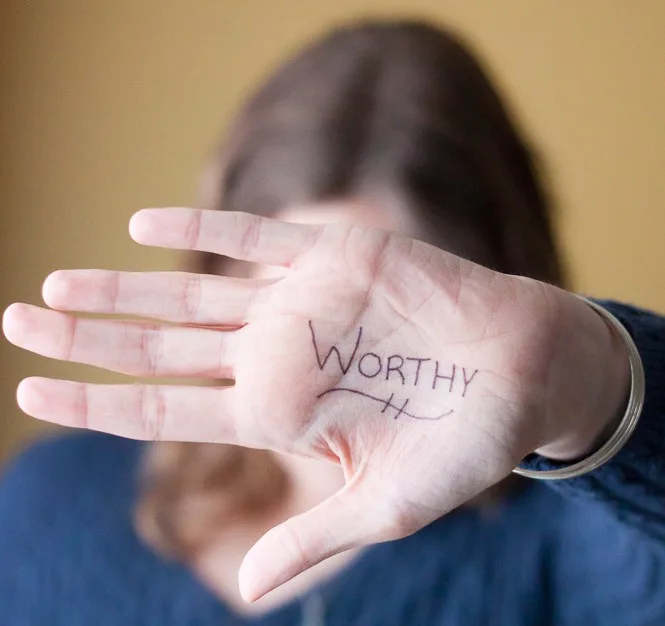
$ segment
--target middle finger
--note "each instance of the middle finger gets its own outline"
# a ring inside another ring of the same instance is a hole
[[[233,378],[233,349],[236,333],[203,328],[182,327],[134,322],[82,318],[25,304],[14,304],[6,310],[3,324],[6,337],[16,345],[46,357],[96,366],[135,376]]]

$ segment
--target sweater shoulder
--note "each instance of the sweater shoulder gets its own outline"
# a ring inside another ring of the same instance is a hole
[[[0,475],[0,520],[6,514],[24,506],[34,506],[41,502],[40,507],[71,508],[80,497],[95,493],[110,495],[108,489],[116,494],[124,488],[131,490],[144,443],[98,433],[81,432],[73,435],[63,435],[48,437],[28,447],[9,462]]]
[[[0,482],[0,604],[11,623],[48,624],[56,613],[67,624],[100,623],[100,611],[114,612],[113,606],[125,606],[118,600],[128,598],[123,575],[136,569],[146,572],[158,571],[134,532],[131,513],[136,494],[135,475],[142,447],[141,443],[98,434],[83,433],[75,435],[52,437],[34,444],[15,457],[3,470]]]

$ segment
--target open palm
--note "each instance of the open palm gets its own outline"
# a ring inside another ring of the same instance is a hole
[[[86,363],[137,376],[233,379],[233,386],[131,385],[97,385],[33,378],[22,382],[18,394],[20,407],[35,417],[140,439],[221,442],[317,457],[341,464],[347,485],[322,504],[268,532],[247,555],[240,575],[244,597],[253,599],[323,559],[348,548],[400,537],[415,531],[505,477],[526,453],[558,439],[566,425],[551,418],[570,406],[570,394],[560,394],[576,372],[559,372],[568,351],[556,338],[566,327],[567,312],[583,305],[550,286],[496,273],[410,238],[359,225],[301,225],[236,213],[168,209],[141,211],[132,219],[131,235],[142,244],[213,252],[238,259],[289,268],[283,278],[245,279],[177,273],[124,273],[100,271],[62,271],[49,276],[44,287],[44,301],[55,310],[144,316],[160,322],[88,319],[26,305],[12,305],[4,317],[5,334],[15,344],[49,357]],[[579,415],[594,411],[597,398],[591,397],[572,403]]]

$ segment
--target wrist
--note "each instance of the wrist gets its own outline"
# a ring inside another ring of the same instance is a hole
[[[570,403],[556,403],[566,414],[560,419],[564,428],[555,439],[535,451],[540,455],[558,461],[571,461],[585,457],[594,452],[610,438],[620,423],[626,409],[630,388],[630,365],[626,347],[617,333],[591,306],[576,298],[578,305],[574,307],[576,315],[572,317],[574,332],[569,329],[570,345],[575,348],[570,351],[569,376],[567,381],[573,386],[564,396],[570,399]]]

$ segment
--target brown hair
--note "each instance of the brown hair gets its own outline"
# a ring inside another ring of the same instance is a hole
[[[419,238],[502,272],[527,276],[562,285],[563,271],[551,229],[549,205],[535,171],[534,161],[487,75],[469,48],[450,32],[420,22],[400,21],[363,23],[338,29],[301,51],[279,69],[251,97],[232,126],[217,159],[205,177],[204,204],[207,208],[248,211],[268,216],[283,207],[361,196],[367,189],[382,189],[400,196],[420,226]],[[163,551],[186,559],[205,544],[229,518],[255,513],[280,501],[289,485],[271,453],[209,444],[157,443],[147,450],[142,496],[136,513],[140,533]],[[212,255],[197,255],[192,269],[205,273],[221,273],[225,261]]]

